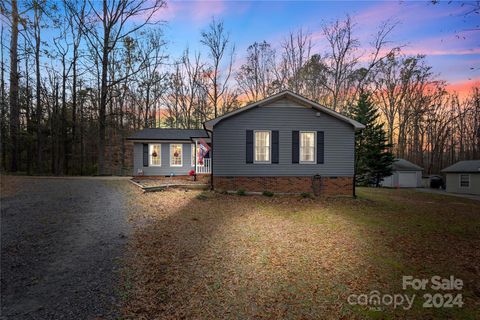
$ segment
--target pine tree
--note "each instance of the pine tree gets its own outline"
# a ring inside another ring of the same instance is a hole
[[[377,110],[373,104],[368,93],[361,93],[357,104],[352,110],[352,117],[357,121],[365,125],[365,129],[356,133],[356,143],[355,147],[356,159],[356,183],[362,185],[375,185],[377,188],[384,177],[391,175],[392,171],[391,166],[394,161],[394,155],[388,150],[392,147],[388,142],[383,126],[379,120],[379,115]]]

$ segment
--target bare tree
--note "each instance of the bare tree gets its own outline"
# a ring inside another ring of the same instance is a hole
[[[303,84],[300,75],[300,70],[310,58],[312,47],[313,47],[311,34],[300,29],[296,32],[290,32],[287,37],[281,42],[282,52],[282,62],[278,65],[277,76],[277,81],[279,81],[279,90],[288,88],[297,93],[301,94]]]
[[[80,23],[77,13],[77,24],[79,22],[87,39],[101,63],[101,80],[100,91],[99,114],[98,163],[98,174],[105,174],[105,165],[104,161],[105,153],[106,125],[106,113],[109,93],[109,89],[113,84],[108,80],[110,56],[118,43],[126,37],[152,22],[152,18],[156,12],[165,6],[165,0],[159,0],[150,1],[146,0],[115,0],[111,1],[103,0],[99,9],[95,2],[89,1],[90,6],[90,10],[86,15],[93,18],[87,23]],[[130,21],[137,17],[142,23],[131,25]]]
[[[238,86],[241,91],[246,97],[248,101],[256,101],[264,98],[273,93],[274,89],[275,73],[275,50],[271,48],[271,45],[265,41],[259,43],[255,42],[247,48],[247,61],[239,69],[235,77]]]
[[[353,35],[354,24],[348,15],[345,20],[341,21],[337,20],[331,25],[323,26],[323,33],[329,45],[329,51],[325,59],[327,68],[328,80],[324,85],[326,89],[330,91],[332,99],[331,106],[333,110],[341,109],[345,108],[344,101],[346,90],[349,86],[348,82],[352,80],[351,76],[359,60],[360,56],[357,52],[360,44],[359,40]]]
[[[19,84],[18,61],[18,44],[19,22],[19,14],[16,0],[11,0],[11,30],[10,55],[10,78],[9,82],[10,86],[9,91],[10,115],[11,162],[10,167],[11,172],[16,172],[18,168],[19,145],[20,117],[19,94]]]
[[[229,35],[225,31],[223,22],[218,22],[213,18],[210,24],[208,30],[202,32],[201,35],[202,36],[201,43],[207,47],[211,61],[210,61],[207,74],[210,84],[207,92],[213,107],[215,117],[219,116],[219,104],[223,102],[222,99],[224,94],[227,89],[229,79],[231,75],[235,48],[233,45],[228,53]],[[223,72],[222,68],[222,63],[224,58],[227,58],[227,64]]]
[[[148,32],[146,38],[146,43],[139,46],[139,54],[141,60],[145,61],[145,67],[142,71],[138,73],[139,87],[139,92],[144,92],[144,127],[156,127],[156,108],[155,106],[160,96],[163,92],[162,83],[165,79],[166,73],[162,73],[160,68],[165,64],[165,61],[168,57],[165,52],[166,41],[163,38],[163,34],[157,30]]]
[[[6,157],[7,153],[6,134],[7,127],[6,122],[7,107],[5,85],[5,73],[4,50],[4,26],[3,23],[1,27],[0,42],[0,96],[0,135],[1,142],[0,146],[2,155],[1,156],[1,167],[3,170],[7,170],[7,162]]]

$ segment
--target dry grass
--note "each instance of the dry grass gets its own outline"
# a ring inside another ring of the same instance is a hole
[[[124,314],[126,318],[163,319],[281,319],[398,318],[479,317],[479,291],[480,276],[478,265],[480,258],[480,202],[464,199],[417,193],[410,191],[359,189],[359,199],[330,199],[316,200],[287,197],[238,196],[175,190],[144,195],[132,188],[130,192],[131,219],[135,226],[124,278],[125,294]],[[437,274],[446,277],[452,274],[464,280],[466,285],[463,291],[465,306],[461,309],[424,309],[416,305],[414,310],[406,311],[386,307],[380,312],[348,305],[346,298],[353,293],[359,294],[377,290],[383,293],[402,293],[401,286],[402,275],[409,275],[430,277]]]

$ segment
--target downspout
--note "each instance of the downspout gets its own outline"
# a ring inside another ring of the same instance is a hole
[[[354,166],[353,183],[353,198],[356,198],[356,158],[355,149],[354,152]]]
[[[211,133],[211,140],[210,159],[211,159],[210,162],[211,169],[210,178],[210,190],[212,190],[214,189],[213,180],[213,165],[214,161],[213,157],[214,139],[213,130],[209,130],[205,127],[205,123],[203,123],[204,130]]]
[[[198,146],[198,139],[195,139],[194,154],[194,160],[195,158],[194,165],[195,175],[195,179],[196,181],[197,173],[197,162],[198,152],[197,154]]]
[[[354,160],[354,167],[353,182],[353,186],[352,191],[353,189],[353,193],[352,195],[355,200],[357,198],[356,193],[356,167],[357,163],[356,154],[356,129],[354,132],[354,146],[353,150]]]

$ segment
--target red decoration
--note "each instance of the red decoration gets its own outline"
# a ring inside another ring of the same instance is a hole
[[[177,153],[176,151],[174,154],[174,157],[178,157],[179,155],[178,151]]]
[[[195,172],[193,169],[189,171],[189,176],[195,176]]]

